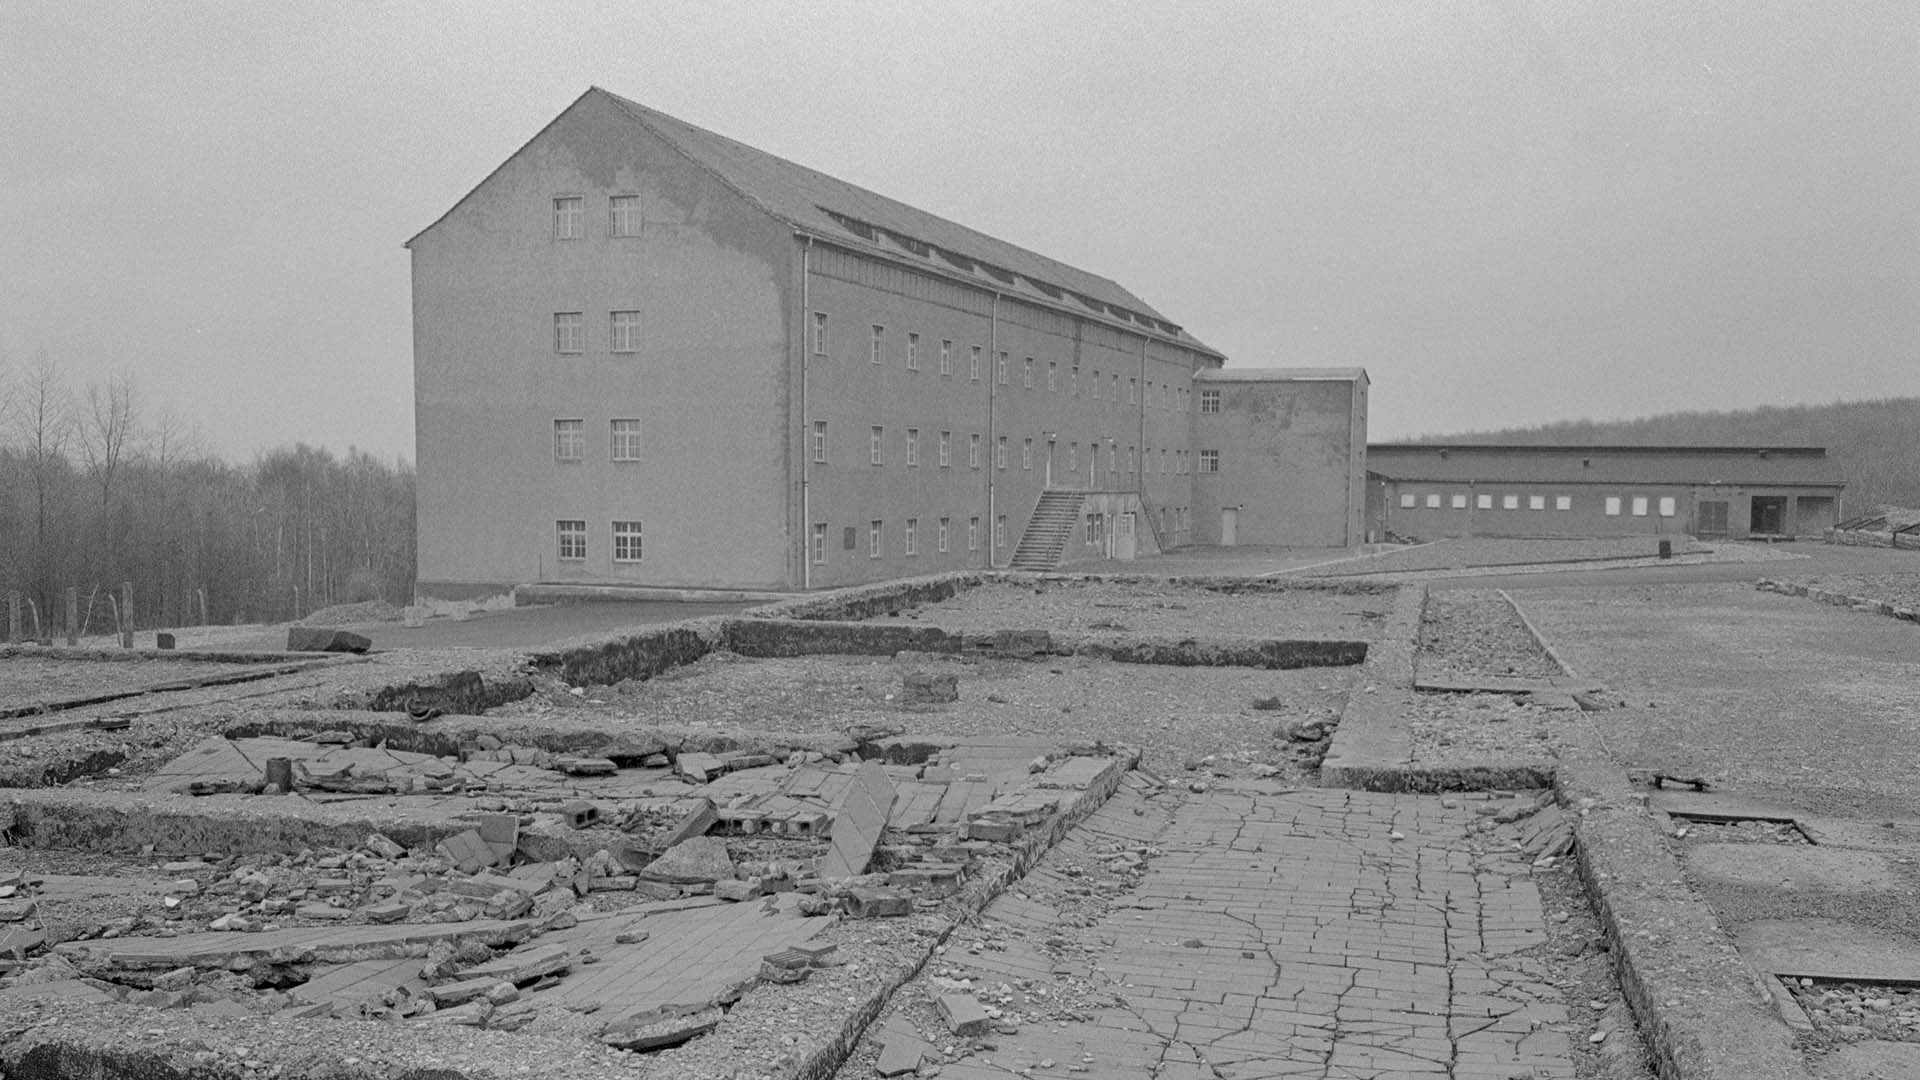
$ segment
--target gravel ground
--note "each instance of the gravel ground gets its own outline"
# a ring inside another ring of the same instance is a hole
[[[1525,704],[1512,694],[1421,694],[1416,696],[1410,720],[1414,764],[1426,766],[1493,762],[1545,763],[1555,759],[1554,745],[1559,727],[1573,719],[1579,713]]]
[[[49,658],[17,654],[0,658],[0,709],[10,709],[97,695],[130,692],[158,684],[243,672],[253,665],[229,664],[190,660],[138,659],[87,661]]]
[[[1543,679],[1563,674],[1526,629],[1513,607],[1496,590],[1457,590],[1431,594],[1421,629],[1417,666],[1422,676],[1465,681],[1476,677],[1527,678]]]
[[[1869,1038],[1894,1041],[1920,1042],[1920,988],[1897,985],[1828,981],[1803,978],[1786,981],[1794,997],[1821,1034],[1838,1041],[1855,1041]]]
[[[1155,582],[1112,583],[1094,579],[1025,583],[995,582],[965,590],[949,600],[901,612],[901,617],[872,620],[885,623],[926,622],[955,631],[976,632],[1018,627],[1043,627],[1054,631],[1123,633],[1152,636],[1240,636],[1270,638],[1329,638],[1373,641],[1393,599],[1391,588],[1365,591],[1307,587],[1268,592],[1231,593]]]
[[[1379,573],[1440,570],[1649,557],[1658,555],[1658,537],[1639,536],[1611,538],[1565,539],[1460,538],[1416,545],[1367,557],[1299,571],[1302,577],[1332,577]],[[1675,554],[1705,553],[1712,549],[1685,536],[1671,537]]]
[[[729,653],[716,653],[659,677],[594,688],[582,698],[548,685],[533,698],[496,709],[492,716],[538,716],[566,710],[666,724],[777,731],[842,732],[855,725],[902,728],[907,734],[959,735],[1015,734],[1050,737],[1064,743],[1097,741],[1139,747],[1145,765],[1164,774],[1217,770],[1237,776],[1259,763],[1287,772],[1296,768],[1314,740],[1291,741],[1283,731],[1316,720],[1336,725],[1356,668],[1284,670],[1127,665],[1077,657],[1053,658],[1043,662],[926,657],[884,658],[838,656],[752,660]],[[906,706],[897,701],[904,671],[921,668],[955,671],[961,699],[951,704]]]
[[[1920,610],[1920,568],[1909,573],[1895,572],[1879,574],[1817,574],[1794,579],[1809,586],[1857,597],[1862,597],[1891,604],[1899,609]],[[1916,567],[1920,567],[1920,555],[1915,556]]]

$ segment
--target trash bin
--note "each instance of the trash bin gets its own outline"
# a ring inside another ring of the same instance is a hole
[[[1658,554],[1661,559],[1670,559],[1672,556],[1672,542],[1667,539],[1661,539],[1658,543]]]

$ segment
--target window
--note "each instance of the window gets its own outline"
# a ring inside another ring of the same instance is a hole
[[[1101,528],[1101,514],[1093,513],[1086,517],[1084,527],[1084,543],[1090,545],[1100,542]]]
[[[1493,495],[1483,493],[1476,496],[1475,504],[1477,509],[1489,510],[1493,508]]]
[[[1033,466],[1033,441],[1031,437],[1024,440],[1022,448],[1022,469],[1027,470],[1031,470]]]
[[[583,238],[583,198],[576,197],[560,197],[553,199],[553,232],[555,240],[573,240]]]
[[[904,553],[908,556],[917,556],[917,518],[909,518],[905,520],[904,533]]]
[[[1079,392],[1079,370],[1077,366],[1071,369],[1069,375],[1069,395],[1078,397]]]
[[[1570,496],[1562,495],[1555,497],[1555,502],[1554,509],[1557,511],[1569,511],[1572,507],[1572,501]]]
[[[813,353],[823,356],[828,353],[828,315],[823,312],[816,312],[813,316]]]
[[[1135,446],[1129,445],[1126,461],[1126,469],[1127,473],[1132,474],[1135,470]]]
[[[1438,493],[1430,493],[1425,496],[1425,507],[1435,509],[1441,507],[1441,495]]]
[[[1168,451],[1163,447],[1159,453],[1160,466],[1159,471],[1163,476],[1169,472],[1168,463]]]
[[[875,426],[870,429],[870,463],[877,466],[882,464],[882,449],[884,433],[884,426]]]
[[[1129,377],[1128,382],[1128,404],[1136,404],[1138,401],[1138,394],[1137,379]]]
[[[1658,508],[1659,516],[1666,517],[1675,517],[1677,512],[1677,506],[1675,497],[1661,497],[1658,502]]]
[[[641,561],[643,548],[642,523],[637,521],[614,521],[612,527],[613,561],[631,563]]]
[[[905,464],[909,467],[918,467],[918,428],[910,428],[906,430],[905,443]]]
[[[610,351],[617,353],[630,353],[638,350],[640,335],[640,312],[630,311],[613,311],[610,315]]]
[[[1450,503],[1452,509],[1463,509],[1467,508],[1468,502],[1467,495],[1460,493],[1456,493],[1451,496]]]
[[[1070,446],[1067,468],[1067,472],[1070,474],[1077,472],[1078,464],[1077,460],[1078,456],[1078,446],[1077,442],[1072,442]]]
[[[1117,445],[1110,441],[1108,444],[1108,470],[1110,474],[1117,471],[1118,463],[1118,456]]]
[[[576,354],[584,352],[584,325],[582,312],[558,312],[554,314],[555,344],[556,351],[563,354]]]
[[[1003,470],[1007,468],[1007,437],[1002,436],[997,439],[995,462],[997,468]]]
[[[1221,395],[1219,389],[1202,389],[1200,393],[1199,410],[1200,414],[1218,414],[1221,410]]]
[[[1614,496],[1605,497],[1604,512],[1607,516],[1618,516],[1621,512],[1621,498]]]
[[[1097,369],[1091,372],[1090,388],[1091,396],[1097,401],[1101,395],[1101,382],[1100,373]]]
[[[1049,361],[1047,367],[1047,390],[1050,392],[1057,392],[1058,388],[1058,377],[1057,362]]]
[[[981,450],[982,436],[978,433],[972,433],[969,437],[969,467],[978,470],[981,466]]]
[[[558,559],[570,561],[584,560],[587,556],[587,544],[586,523],[582,520],[561,520],[556,522],[558,545]]]
[[[1034,386],[1034,357],[1026,357],[1024,362],[1023,371],[1023,388],[1031,390]]]
[[[906,369],[912,371],[919,371],[919,360],[918,356],[919,334],[915,332],[910,332],[907,337]]]
[[[637,195],[616,195],[610,199],[610,232],[613,237],[638,237],[641,231],[640,200]]]
[[[578,462],[584,460],[584,421],[576,419],[566,419],[553,421],[554,435],[554,451],[556,462]]]
[[[1501,504],[1503,510],[1517,510],[1519,507],[1519,497],[1515,494],[1502,495]]]
[[[851,551],[856,549],[856,542],[857,536],[855,527],[851,526],[843,527],[843,550]]]
[[[942,517],[938,519],[937,532],[937,550],[941,553],[947,553],[950,549],[951,518]]]
[[[969,551],[977,551],[980,520],[979,516],[970,516],[968,524],[968,536],[967,547]]]
[[[828,525],[824,522],[818,522],[812,524],[811,543],[811,549],[812,561],[816,564],[824,565],[827,561],[827,547]]]
[[[615,419],[610,422],[610,458],[615,461],[637,461],[641,459],[641,422],[637,419]]]
[[[951,431],[943,430],[939,433],[938,442],[938,463],[940,468],[948,468],[951,463]]]
[[[1007,523],[1006,514],[996,515],[994,526],[994,544],[996,548],[1004,548],[1007,543]]]
[[[940,344],[939,361],[939,374],[943,376],[952,376],[952,341],[948,339],[943,339]]]
[[[1401,508],[1415,508],[1417,504],[1417,496],[1413,493],[1402,493],[1399,498],[1399,504]]]
[[[1545,496],[1541,495],[1530,495],[1528,498],[1528,509],[1531,511],[1541,511],[1545,510],[1546,506]]]
[[[1632,497],[1631,511],[1633,516],[1646,516],[1648,512],[1648,499],[1645,497]]]
[[[980,381],[981,375],[982,350],[980,346],[975,345],[970,347],[969,365],[970,381]]]
[[[1119,377],[1116,373],[1111,376],[1110,391],[1110,399],[1116,402],[1119,400]]]
[[[883,533],[883,522],[879,520],[874,520],[869,522],[869,559],[878,559],[882,556]]]
[[[1203,449],[1198,452],[1199,468],[1200,473],[1219,473],[1220,451],[1210,449]]]
[[[1009,353],[1002,351],[997,354],[997,382],[1002,385],[1008,384],[1009,378]]]
[[[824,463],[827,459],[827,421],[814,421],[812,436],[812,460],[817,463]]]
[[[884,347],[884,327],[877,325],[871,325],[870,363],[877,365],[883,363]]]

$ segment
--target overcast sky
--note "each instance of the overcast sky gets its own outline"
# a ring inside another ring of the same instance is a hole
[[[485,5],[11,2],[0,4],[0,359],[17,370],[43,348],[78,385],[123,369],[232,457],[291,440],[413,457],[408,256],[402,247],[591,84],[1116,280],[1241,366],[1363,365],[1373,377],[1373,440],[1578,418],[1920,394],[1920,5],[1911,0],[1613,0],[1592,4],[1529,0],[1096,3],[558,3]]]

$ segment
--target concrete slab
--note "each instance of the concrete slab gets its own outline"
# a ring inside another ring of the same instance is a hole
[[[1891,891],[1904,887],[1889,857],[1880,853],[1808,846],[1749,843],[1700,844],[1686,850],[1686,864],[1692,872],[1708,880],[1727,884],[1802,892],[1810,891],[1854,893]]]
[[[1920,982],[1920,944],[1868,927],[1827,919],[1758,920],[1741,927],[1736,936],[1737,948],[1754,966],[1775,974],[1842,980]]]
[[[1920,1043],[1873,1040],[1844,1046],[1815,1060],[1812,1072],[1816,1080],[1920,1080]]]
[[[875,846],[888,823],[888,818],[896,797],[894,784],[879,765],[869,762],[859,766],[855,780],[835,819],[831,834],[832,848],[820,861],[819,873],[824,878],[846,877],[864,872]]]
[[[183,934],[172,937],[127,937],[66,942],[55,946],[55,951],[78,963],[92,963],[124,968],[224,967],[240,959],[263,959],[273,955],[306,956],[312,960],[354,960],[403,954],[409,947],[462,937],[495,944],[534,933],[537,920],[512,921],[481,919],[455,923],[304,927],[244,934],[217,932]]]

